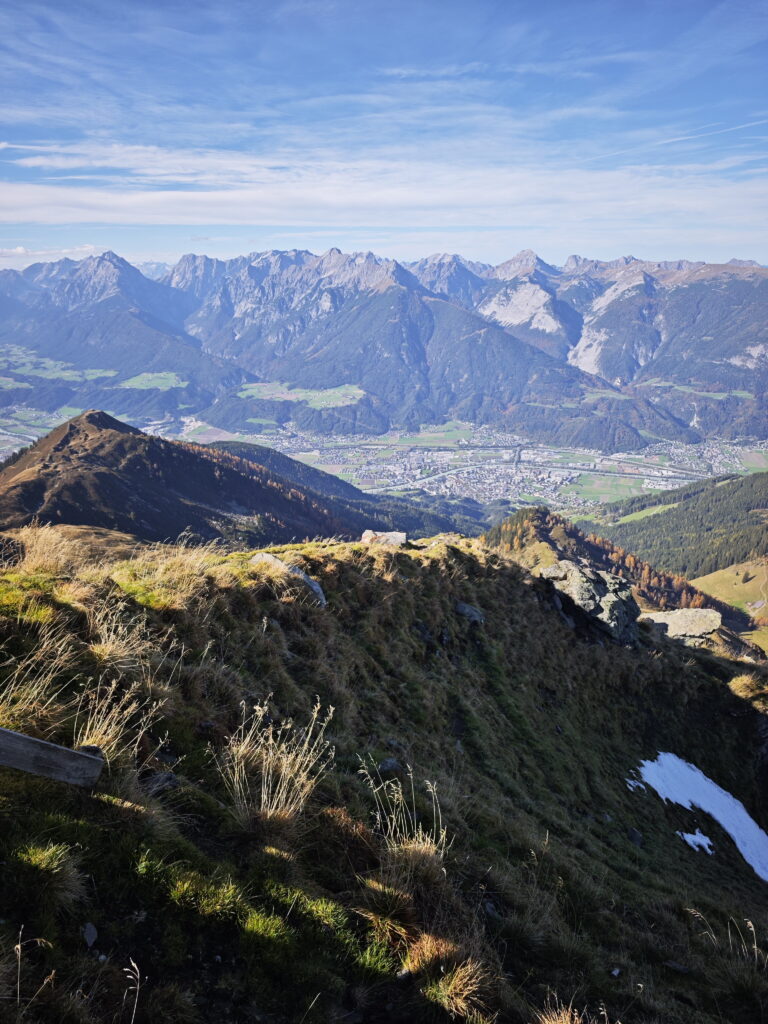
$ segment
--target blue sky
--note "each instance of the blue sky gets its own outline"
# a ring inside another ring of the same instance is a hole
[[[122,9],[111,0],[60,2],[5,0],[0,9],[0,267],[112,248],[131,259],[173,259],[190,250],[224,256],[271,248],[368,249],[403,260],[445,250],[496,263],[526,247],[557,263],[573,252],[605,259],[629,253],[645,258],[756,259],[768,263],[768,7],[763,0],[540,0],[536,3],[513,0],[257,0],[229,2],[134,0]]]

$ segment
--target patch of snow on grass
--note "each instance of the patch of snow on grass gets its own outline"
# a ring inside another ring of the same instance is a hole
[[[768,881],[768,836],[749,815],[742,803],[703,774],[699,769],[672,753],[661,752],[654,761],[641,761],[638,771],[643,781],[654,789],[663,800],[673,802],[689,809],[695,807],[711,815],[731,837],[740,853],[761,879]]]
[[[680,831],[675,833],[688,844],[692,849],[703,849],[707,854],[711,855],[715,852],[712,847],[712,841],[697,828],[695,833],[687,833]]]

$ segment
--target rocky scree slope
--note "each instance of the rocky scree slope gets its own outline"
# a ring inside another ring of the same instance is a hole
[[[24,559],[0,572],[0,622],[5,648],[17,658],[2,665],[1,724],[66,744],[99,741],[110,753],[109,768],[93,793],[2,770],[0,869],[5,894],[1,927],[5,1005],[15,1006],[17,936],[47,940],[22,946],[19,988],[28,1020],[112,1020],[125,1000],[138,1022],[215,1020],[289,1022],[538,1021],[553,994],[623,1024],[756,1021],[768,1011],[768,981],[763,967],[767,890],[719,827],[695,812],[628,788],[625,780],[641,759],[672,750],[730,791],[764,827],[766,672],[641,633],[636,648],[576,638],[551,601],[551,588],[505,557],[473,541],[440,537],[396,551],[330,542],[272,548],[273,562],[242,553],[159,545],[127,561],[87,563],[52,528],[26,527],[19,539]],[[300,740],[316,702],[336,709],[324,732],[336,756],[299,804],[268,806],[262,801],[265,755],[290,716]],[[362,756],[395,786],[402,779],[408,813],[396,828],[359,771]],[[243,713],[251,736],[246,789],[227,786],[226,759],[243,742]],[[756,921],[758,952],[727,943],[729,919]],[[321,585],[328,602],[322,608],[277,560],[301,568]],[[675,833],[701,826],[715,845],[712,857],[691,849]],[[425,778],[434,783],[447,835],[443,839]],[[141,979],[138,992],[123,973],[134,962]]]

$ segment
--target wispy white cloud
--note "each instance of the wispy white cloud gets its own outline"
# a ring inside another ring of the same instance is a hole
[[[5,248],[0,247],[0,268],[13,269],[19,269],[27,266],[35,262],[48,262],[67,258],[78,260],[94,255],[101,251],[99,247],[91,244],[82,244],[74,246],[54,247],[36,249],[20,246]]]
[[[436,67],[423,66],[409,67],[386,67],[381,69],[381,73],[385,76],[402,79],[445,79],[460,78],[490,71],[488,63],[475,61],[462,64],[445,65]]]
[[[258,237],[307,234],[341,244],[365,231],[385,243],[456,249],[459,237],[501,247],[504,237],[525,233],[520,245],[555,247],[603,239],[602,251],[638,247],[629,237],[669,242],[669,256],[710,232],[717,245],[733,242],[733,253],[753,255],[766,196],[761,178],[766,152],[759,128],[768,122],[751,83],[731,84],[746,71],[760,71],[755,46],[768,37],[767,20],[759,0],[687,0],[661,17],[662,4],[650,3],[660,24],[627,4],[608,25],[599,0],[562,6],[555,20],[544,10],[509,11],[506,3],[488,0],[444,0],[439,16],[406,0],[371,7],[348,0],[277,0],[269,4],[204,0],[188,8],[140,0],[126,9],[89,0],[77,6],[45,0],[8,0],[0,9],[0,71],[6,144],[0,147],[0,220],[8,224],[67,225],[262,225]],[[469,255],[492,255],[468,246]]]

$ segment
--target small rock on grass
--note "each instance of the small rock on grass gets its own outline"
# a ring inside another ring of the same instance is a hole
[[[454,606],[456,613],[473,623],[482,625],[485,621],[485,615],[480,609],[473,605],[461,601],[457,601]]]

